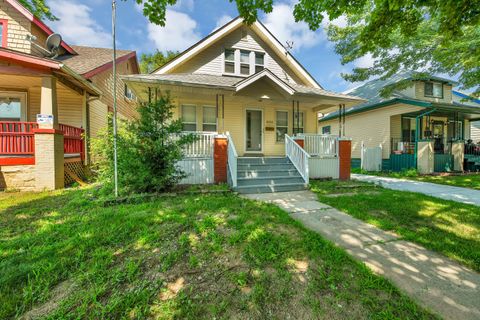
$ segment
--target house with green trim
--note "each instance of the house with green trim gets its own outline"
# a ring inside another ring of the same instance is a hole
[[[343,134],[352,138],[352,167],[360,167],[362,144],[367,148],[381,146],[382,150],[382,169],[396,171],[416,167],[418,141],[431,141],[434,161],[434,171],[448,171],[453,169],[452,142],[471,139],[471,123],[480,119],[480,104],[463,93],[453,90],[456,83],[450,79],[434,76],[422,78],[414,77],[413,72],[403,72],[384,80],[378,79],[370,81],[349,91],[348,94],[364,98],[367,102],[351,107],[341,114],[337,111],[325,115],[319,119],[319,132],[323,134],[339,134],[341,129]],[[396,89],[387,97],[382,96],[382,88],[403,83],[402,89]],[[471,164],[480,164],[480,158]]]

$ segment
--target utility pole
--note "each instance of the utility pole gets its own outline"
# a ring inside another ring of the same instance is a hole
[[[113,49],[113,109],[113,139],[114,157],[113,162],[114,160],[114,187],[115,197],[118,197],[118,183],[117,150],[117,85],[116,62],[116,35],[115,31],[116,27],[116,0],[112,0],[112,27]]]

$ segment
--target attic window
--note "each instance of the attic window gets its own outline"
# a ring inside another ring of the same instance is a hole
[[[8,43],[8,20],[4,19],[0,19],[0,42],[1,46],[6,48]]]
[[[424,96],[426,97],[443,98],[443,85],[442,83],[434,82],[425,82],[424,85]]]
[[[250,52],[241,50],[240,53],[240,73],[243,75],[249,75],[250,73]]]
[[[265,57],[264,53],[255,52],[255,73],[259,72],[264,69],[264,57]]]
[[[224,73],[229,75],[244,76],[248,76],[254,73],[257,73],[265,68],[265,53],[245,50],[235,49],[225,49],[224,54]]]
[[[226,49],[225,52],[225,73],[235,73],[235,51],[231,49]]]

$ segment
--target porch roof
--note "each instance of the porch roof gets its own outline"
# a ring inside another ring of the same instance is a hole
[[[21,69],[9,66],[4,66],[0,68],[0,73],[10,74],[33,75],[41,76],[43,74],[55,74],[59,76],[63,79],[68,79],[68,81],[77,87],[85,90],[89,93],[95,96],[98,96],[102,93],[101,90],[82,76],[71,69],[62,63],[53,59],[37,57],[37,56],[5,48],[0,48],[0,61],[6,61],[17,65],[25,69]],[[31,72],[27,72],[27,70],[34,70]]]
[[[246,78],[230,76],[224,76],[201,74],[179,73],[181,74],[153,74],[131,75],[120,76],[125,83],[139,83],[163,85],[177,86],[198,87],[231,91],[234,93],[244,89],[248,86],[254,85],[257,81],[261,81],[267,79],[290,96],[297,98],[303,96],[311,98],[327,99],[336,101],[350,105],[354,105],[365,101],[364,99],[349,95],[329,91],[319,88],[309,87],[293,83],[288,83],[284,81],[267,69],[261,71]]]

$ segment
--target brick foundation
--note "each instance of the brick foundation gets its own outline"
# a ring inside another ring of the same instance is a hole
[[[216,137],[214,140],[214,182],[218,184],[219,183],[227,183],[227,171],[228,151],[227,146],[228,148],[228,141],[226,137]]]
[[[304,148],[304,139],[293,139],[300,147],[302,147],[303,150]]]
[[[349,180],[351,176],[351,140],[339,140],[339,179],[342,180]]]

